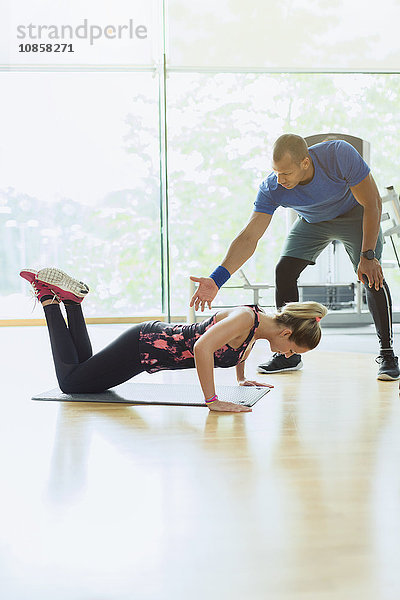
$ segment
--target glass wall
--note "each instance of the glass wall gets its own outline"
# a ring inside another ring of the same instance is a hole
[[[55,67],[98,66],[146,66],[154,64],[158,59],[160,40],[159,32],[160,6],[159,0],[113,0],[112,4],[95,0],[80,0],[76,2],[68,0],[19,0],[15,2],[9,0],[2,3],[0,26],[0,64],[16,66],[36,67],[51,66]],[[39,44],[41,43],[54,45],[51,50],[39,47],[36,51],[26,49],[25,44]],[[63,47],[54,48],[58,44]]]
[[[0,318],[31,317],[31,305],[26,301],[27,283],[17,276],[21,268],[56,265],[87,280],[93,293],[86,307],[86,315],[108,316],[161,313],[161,295],[159,215],[160,209],[159,178],[158,84],[151,73],[59,73],[1,73],[4,89],[0,119],[1,140],[0,199],[0,220],[2,265],[2,277],[0,283]]]
[[[88,280],[93,293],[85,311],[92,316],[149,316],[166,311],[165,292],[171,290],[171,316],[188,313],[189,275],[207,276],[222,260],[231,240],[247,224],[260,182],[270,171],[272,142],[283,132],[294,132],[304,136],[328,131],[347,133],[364,138],[371,143],[371,168],[383,196],[389,184],[400,190],[399,156],[400,52],[396,28],[400,14],[400,0],[386,0],[365,10],[365,2],[312,0],[306,5],[298,0],[226,0],[195,3],[184,0],[117,0],[111,5],[90,0],[79,3],[26,0],[6,6],[0,26],[0,79],[2,87],[0,119],[0,215],[2,279],[0,283],[0,318],[32,317],[30,305],[26,300],[27,286],[17,275],[20,268],[56,264]],[[292,218],[289,211],[279,209],[253,257],[243,266],[248,280],[274,283],[274,269]],[[74,55],[18,51],[20,42],[27,42],[28,23],[48,27],[52,24],[73,28]],[[252,302],[252,294],[234,288],[242,281],[235,275],[217,297],[220,304]],[[400,269],[386,269],[396,307],[400,304]],[[326,265],[323,260],[305,272],[307,280],[326,281]],[[342,256],[341,279],[356,280],[346,255]],[[394,261],[391,245],[386,245],[384,259]],[[134,36],[137,26],[146,26],[146,37]],[[263,304],[273,304],[273,293],[264,293]]]
[[[226,67],[236,70],[243,68],[262,68],[283,72],[291,70],[332,70],[373,71],[377,70],[398,71],[400,62],[400,47],[398,41],[398,25],[400,18],[400,0],[384,0],[366,5],[365,0],[338,0],[331,2],[324,0],[279,0],[218,0],[204,0],[190,3],[185,0],[168,0],[169,57],[171,66],[207,68]]]
[[[232,239],[244,227],[251,212],[259,185],[271,170],[270,157],[274,140],[283,132],[295,132],[303,136],[332,131],[352,134],[367,140],[371,143],[371,169],[383,196],[386,186],[393,185],[400,192],[400,171],[397,164],[400,151],[400,114],[396,107],[400,105],[400,75],[308,74],[212,74],[172,74],[169,79],[168,92],[170,215],[172,301],[173,313],[183,311],[187,302],[187,275],[207,276],[221,261]],[[287,230],[288,211],[280,208],[275,215],[255,254],[243,268],[249,280],[273,284],[275,268]],[[218,304],[230,304],[252,300],[252,294],[224,287],[218,297]],[[386,269],[386,275],[392,286],[396,305],[400,297],[399,269]],[[310,267],[306,272],[313,282],[326,281],[325,265],[320,261],[320,266]],[[356,281],[349,259],[343,255],[342,282]],[[391,244],[386,244],[384,260],[394,259]],[[239,278],[233,278],[226,286],[240,284]],[[269,293],[266,304],[272,299]]]

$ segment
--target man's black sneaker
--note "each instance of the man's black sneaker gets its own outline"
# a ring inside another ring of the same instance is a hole
[[[398,361],[398,357],[389,355],[389,356],[383,354],[379,356],[375,359],[378,364],[380,364],[377,377],[378,380],[387,380],[392,381],[400,379],[400,371]]]
[[[293,354],[290,358],[285,358],[284,354],[275,353],[270,360],[266,363],[260,364],[257,369],[259,373],[265,373],[270,374],[290,371],[299,370],[303,367],[303,365],[300,354]]]

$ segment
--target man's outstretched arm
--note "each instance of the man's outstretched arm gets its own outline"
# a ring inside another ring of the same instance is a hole
[[[194,305],[196,310],[200,307],[202,312],[207,304],[211,310],[211,304],[217,294],[219,289],[235,271],[239,269],[253,254],[257,246],[259,240],[265,232],[271,221],[272,215],[259,212],[253,212],[246,227],[238,234],[231,244],[226,255],[221,264],[210,277],[195,277],[191,276],[191,280],[198,283],[199,285],[190,302],[190,306]]]

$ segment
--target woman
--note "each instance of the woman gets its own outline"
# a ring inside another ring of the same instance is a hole
[[[165,369],[175,369],[196,368],[207,406],[214,411],[248,412],[251,408],[233,403],[219,401],[215,392],[213,366],[228,367],[236,365],[236,372],[239,385],[267,385],[245,380],[244,363],[257,339],[267,339],[272,351],[282,353],[287,357],[313,349],[320,342],[321,332],[319,322],[328,312],[323,305],[314,302],[290,303],[274,316],[267,315],[257,306],[245,306],[221,310],[201,323],[176,325],[155,321],[140,323],[133,326],[97,354],[93,355],[80,303],[89,291],[88,286],[56,268],[46,268],[37,272],[33,270],[23,270],[19,274],[31,284],[44,309],[59,386],[64,393],[98,393],[122,383],[144,371],[151,373]],[[68,327],[60,311],[60,302],[64,302],[68,323]]]

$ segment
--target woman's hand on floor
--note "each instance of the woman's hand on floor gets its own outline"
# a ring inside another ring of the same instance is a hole
[[[221,412],[252,412],[251,408],[243,405],[229,402],[224,402],[217,400],[207,405],[210,411]]]
[[[273,388],[274,386],[269,384],[257,382],[258,381],[249,380],[246,379],[238,381],[238,384],[241,386],[251,386],[264,387]]]

